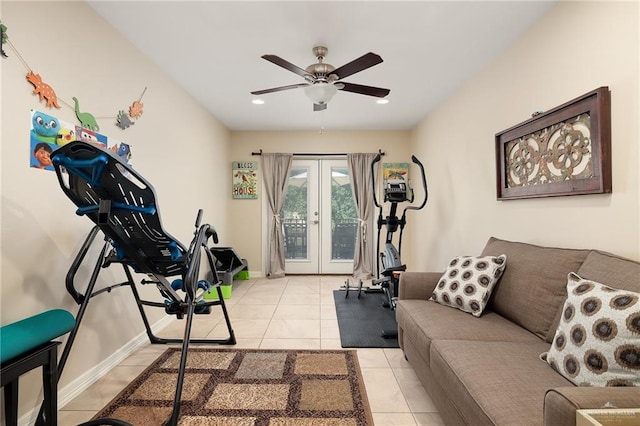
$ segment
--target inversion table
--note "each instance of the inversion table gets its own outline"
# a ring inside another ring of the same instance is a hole
[[[182,343],[182,348],[172,414],[165,425],[177,425],[189,343],[207,343],[234,345],[236,341],[219,284],[200,279],[201,252],[206,254],[212,278],[217,279],[215,259],[207,247],[208,241],[219,242],[214,228],[207,224],[201,224],[202,210],[198,211],[193,238],[188,249],[162,228],[155,192],[152,186],[132,168],[110,152],[88,143],[76,141],[62,147],[52,153],[52,161],[62,190],[77,207],[76,214],[88,217],[95,225],[88,234],[68,272],[66,279],[66,289],[80,307],[73,328],[65,345],[58,366],[58,373],[62,373],[90,299],[118,287],[126,286],[131,289],[151,343]],[[229,336],[224,339],[190,339],[193,314],[208,314],[213,306],[221,306]],[[167,313],[181,319],[187,317],[183,338],[159,338],[154,335],[145,312],[145,306],[162,308]],[[89,280],[83,292],[76,287],[75,277],[99,232],[104,235],[104,244]],[[113,264],[122,264],[127,280],[94,291],[100,271]],[[140,284],[155,284],[164,301],[141,300],[131,271],[148,276]],[[103,419],[85,424],[127,424],[119,421]],[[206,291],[217,291],[218,300],[203,300]],[[37,424],[43,424],[46,420],[41,409]]]

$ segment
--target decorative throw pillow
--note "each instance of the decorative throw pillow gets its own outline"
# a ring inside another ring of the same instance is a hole
[[[497,257],[493,256],[476,257],[462,256],[454,258],[449,264],[433,292],[431,299],[441,304],[457,308],[474,316],[480,317],[489,299],[492,290],[504,271],[506,264],[506,254]]]
[[[573,272],[568,277],[567,292],[568,296],[563,308],[562,315],[551,346],[546,358],[549,365],[566,378],[578,386],[640,386],[640,293],[612,288],[597,282],[583,279]]]

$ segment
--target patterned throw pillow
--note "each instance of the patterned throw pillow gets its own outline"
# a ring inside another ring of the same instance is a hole
[[[597,282],[583,279],[573,272],[568,277],[567,292],[568,296],[563,308],[561,319],[551,346],[546,358],[550,366],[577,386],[640,386],[640,293],[624,290],[615,289]]]
[[[453,307],[480,317],[489,299],[492,290],[504,271],[506,264],[506,254],[497,257],[493,256],[476,257],[462,256],[454,258],[449,264],[433,292],[431,299],[441,304]]]

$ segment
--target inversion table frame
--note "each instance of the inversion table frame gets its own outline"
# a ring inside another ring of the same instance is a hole
[[[206,245],[209,239],[218,242],[216,231],[208,224],[201,224],[202,209],[198,213],[194,235],[188,250],[162,228],[154,188],[116,155],[91,144],[75,141],[62,147],[52,153],[52,161],[62,190],[78,208],[76,214],[86,216],[95,223],[81,247],[66,276],[66,289],[80,307],[76,319],[76,323],[64,347],[58,366],[58,373],[62,373],[90,299],[118,287],[127,286],[131,289],[151,344],[183,343],[172,413],[165,425],[177,425],[189,343],[206,343],[233,345],[236,341],[219,284],[200,280],[201,250],[206,253],[212,277],[217,279],[216,262]],[[209,313],[212,306],[221,306],[229,335],[227,339],[190,339],[193,315]],[[167,313],[186,320],[183,338],[161,338],[154,336],[143,306],[164,308]],[[104,234],[104,243],[84,293],[78,290],[74,282],[76,275],[99,232]],[[122,264],[127,280],[95,291],[94,289],[100,271],[114,263]],[[165,299],[163,303],[141,299],[131,271],[148,275],[140,284],[154,284]],[[202,296],[210,288],[217,290],[218,300],[205,301]],[[102,419],[84,424],[128,424],[117,420]],[[46,424],[42,408],[35,424]],[[177,277],[170,284],[168,277]],[[179,295],[180,290],[184,291],[184,298]]]

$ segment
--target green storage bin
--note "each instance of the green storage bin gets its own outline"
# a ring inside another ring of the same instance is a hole
[[[210,253],[214,256],[216,263],[217,276],[215,277],[211,276],[207,278],[212,282],[221,282],[222,285],[231,285],[234,278],[242,271],[246,271],[247,275],[244,279],[248,279],[248,263],[246,259],[241,259],[232,247],[210,247]]]
[[[232,295],[232,285],[220,285],[220,288],[222,293],[223,299],[230,299]],[[212,288],[209,292],[205,293],[204,298],[204,299],[213,300],[218,300],[218,293],[216,289]]]
[[[233,278],[233,279],[242,280],[248,280],[250,279],[248,270],[242,270],[235,274]]]

